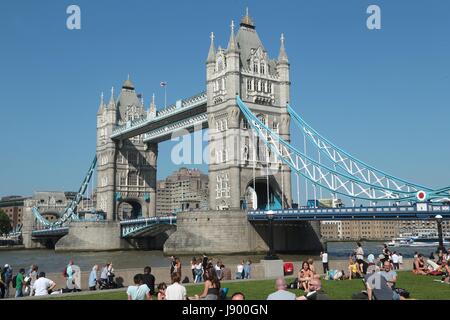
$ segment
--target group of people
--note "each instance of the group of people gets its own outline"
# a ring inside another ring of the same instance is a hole
[[[14,275],[12,267],[8,264],[5,264],[3,270],[0,266],[0,272],[1,276],[0,281],[0,298],[2,299],[11,297],[10,291],[13,287],[15,291],[14,297],[17,298],[27,296],[41,296],[50,294],[55,291],[56,283],[50,279],[46,278],[46,274],[42,271],[38,271],[39,269],[37,265],[32,265],[27,272],[23,267],[19,269],[18,273]]]
[[[376,271],[379,271],[384,268],[385,262],[389,263],[393,270],[399,270],[403,262],[403,258],[402,254],[395,251],[391,252],[387,246],[388,245],[384,245],[382,251],[376,260],[375,256],[372,253],[367,256],[367,259],[365,259],[365,254],[362,245],[358,241],[356,249],[352,253],[349,258],[348,267],[348,275],[343,271],[338,275],[343,279],[356,279],[363,278],[367,274],[371,274]],[[335,275],[336,278],[336,272]]]
[[[446,251],[441,249],[437,253],[437,258],[435,258],[434,253],[431,254],[429,259],[425,260],[423,254],[416,252],[414,256],[413,264],[413,268],[412,273],[419,275],[425,275],[442,276],[441,281],[445,283],[450,283],[450,265],[450,248]]]
[[[152,300],[156,297],[156,300],[217,300],[226,298],[227,290],[222,288],[220,280],[217,270],[211,261],[210,261],[205,254],[201,262],[205,261],[206,265],[202,273],[202,278],[204,281],[204,287],[201,293],[188,297],[186,289],[181,280],[181,273],[179,268],[171,269],[171,284],[169,285],[163,282],[159,284],[155,291],[155,277],[151,273],[151,267],[144,268],[144,274],[136,274],[133,279],[134,285],[128,287],[127,292],[128,300]],[[242,300],[246,298],[243,293],[237,292],[231,296],[231,300]],[[191,262],[196,268],[198,265],[197,259],[193,258]],[[176,257],[172,257],[172,261],[176,261]],[[197,274],[193,275],[194,279],[198,277]],[[216,266],[220,264],[219,261]]]
[[[215,272],[218,279],[221,280],[232,280],[232,274],[231,269],[224,265],[224,263],[218,258],[215,263],[205,253],[201,258],[192,257],[191,263],[192,279],[194,283],[200,283],[206,280],[206,272],[209,267],[212,267]],[[252,263],[250,259],[246,261],[242,260],[236,267],[235,279],[250,279],[251,277]],[[172,274],[172,267],[171,272]]]
[[[46,277],[46,273],[39,270],[38,265],[32,265],[27,272],[24,268],[20,268],[17,274],[14,274],[13,269],[9,264],[5,264],[3,268],[0,267],[0,299],[13,297],[18,298],[28,296],[40,296],[54,294],[60,294],[70,292],[76,292],[81,291],[81,271],[79,267],[74,264],[73,260],[70,260],[62,273],[66,285],[59,289],[56,289],[56,282]],[[114,269],[112,263],[108,261],[102,269],[100,275],[96,274],[100,271],[98,265],[94,265],[88,279],[88,286],[90,290],[116,288],[121,287],[120,284],[114,281]],[[11,289],[15,289],[14,295],[11,294]]]

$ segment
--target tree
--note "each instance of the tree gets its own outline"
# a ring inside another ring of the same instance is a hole
[[[12,229],[11,222],[9,217],[1,208],[0,211],[0,234],[8,234]]]

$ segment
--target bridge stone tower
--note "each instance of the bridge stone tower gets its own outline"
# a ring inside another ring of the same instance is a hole
[[[146,112],[142,100],[138,96],[132,83],[129,79],[124,82],[118,100],[114,99],[114,89],[111,90],[111,97],[109,103],[105,104],[103,100],[103,93],[97,116],[97,147],[96,151],[97,157],[97,209],[106,211],[108,220],[135,218],[141,216],[147,217],[156,215],[156,168],[158,148],[156,144],[144,144],[142,135],[122,141],[116,142],[109,138],[115,126],[125,124],[129,121],[143,117]],[[148,112],[155,112],[154,99]]]
[[[290,142],[290,117],[286,108],[290,97],[289,62],[284,45],[284,35],[281,36],[281,45],[278,59],[270,59],[259,37],[254,23],[247,12],[241,22],[236,36],[234,32],[234,23],[231,24],[231,32],[227,49],[215,48],[214,41],[214,34],[211,34],[211,43],[206,63],[207,85],[207,105],[209,129],[210,162],[209,166],[210,210],[233,210],[247,207],[258,208],[271,208],[291,206],[291,186],[290,169],[279,161],[254,135],[237,104],[236,98],[238,94],[249,108],[267,125],[284,139]]]

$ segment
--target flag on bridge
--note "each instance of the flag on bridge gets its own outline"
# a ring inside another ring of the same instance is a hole
[[[160,81],[160,86],[163,87],[167,86],[167,82],[162,81],[161,83]]]

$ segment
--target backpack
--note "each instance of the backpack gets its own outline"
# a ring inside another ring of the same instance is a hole
[[[298,289],[298,278],[295,278],[293,282],[291,282],[288,286],[289,289]]]
[[[63,277],[67,278],[68,276],[67,272],[67,268],[66,267],[62,273]]]
[[[395,290],[397,294],[398,294],[402,297],[406,298],[407,300],[410,296],[410,294],[407,290],[400,288],[396,288]]]
[[[16,287],[16,285],[17,275],[15,275],[14,277],[13,275],[12,282],[14,287]]]

